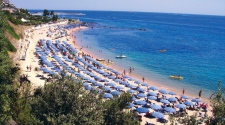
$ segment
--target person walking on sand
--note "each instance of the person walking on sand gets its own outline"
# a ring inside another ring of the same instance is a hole
[[[142,79],[144,83],[145,78],[143,77]]]
[[[30,66],[30,72],[32,69],[31,64]]]
[[[29,68],[27,64],[27,68],[26,66],[27,70],[27,72]]]

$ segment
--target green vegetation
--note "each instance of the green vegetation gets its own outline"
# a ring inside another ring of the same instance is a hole
[[[12,61],[8,55],[8,51],[16,52],[16,49],[5,36],[5,32],[7,32],[18,40],[19,37],[8,23],[9,21],[16,25],[20,24],[24,25],[39,24],[51,20],[49,17],[49,12],[45,12],[46,17],[38,16],[31,16],[26,9],[19,9],[21,10],[12,14],[0,10],[0,124],[2,125],[6,124],[11,120],[15,121],[17,124],[28,125],[34,124],[41,125],[72,124],[81,125],[135,125],[139,124],[135,117],[135,113],[126,108],[131,99],[131,95],[127,93],[120,94],[122,95],[111,100],[104,100],[101,93],[95,90],[87,91],[83,88],[81,79],[73,79],[71,76],[67,77],[63,72],[61,76],[54,77],[53,82],[47,84],[43,87],[32,91],[30,84],[25,82],[19,87],[16,81],[18,76],[17,71],[17,67],[14,67]],[[219,81],[218,90],[213,96],[212,101],[212,107],[213,117],[209,117],[205,122],[210,125],[224,125],[225,123],[224,116],[225,118],[225,90],[222,89]],[[181,122],[188,125],[197,125],[196,115],[190,116],[184,116],[182,120],[171,115],[169,119],[173,125],[176,122]],[[19,21],[22,17],[31,20],[27,23],[23,23]],[[54,17],[54,11],[50,11],[50,16]]]
[[[8,53],[8,51],[15,51],[15,49],[8,40],[5,36],[5,30],[6,32],[9,27],[7,27],[8,24],[7,19],[2,11],[0,11],[0,103],[0,124],[4,124],[10,120],[11,119],[11,115],[13,112],[11,106],[12,103],[13,105],[14,96],[12,96],[15,91],[14,89],[14,85],[17,83],[14,83],[14,79],[15,79],[17,74],[16,73],[15,68],[12,63],[12,61],[9,56]]]
[[[6,25],[6,31],[16,39],[19,40],[20,38],[20,37],[8,23]]]
[[[225,123],[225,88],[222,89],[220,84],[221,84],[219,80],[218,85],[218,90],[215,92],[211,101],[213,110],[212,110],[214,118],[215,119],[211,121],[211,124],[224,125]]]
[[[46,8],[43,12],[43,17],[44,15],[43,19],[44,17],[44,21],[51,21],[49,19],[51,15],[52,18],[50,19],[54,22],[58,20],[58,15],[55,15],[53,9],[50,13]]]

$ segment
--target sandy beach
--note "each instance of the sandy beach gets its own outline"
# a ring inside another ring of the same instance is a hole
[[[75,37],[73,34],[87,28],[88,27],[77,27],[69,29],[67,29],[63,30],[69,34],[57,39],[54,38],[54,35],[50,36],[48,36],[49,29],[52,29],[56,35],[58,32],[57,26],[64,25],[66,24],[62,23],[60,24],[48,25],[41,27],[29,29],[27,29],[25,33],[27,37],[23,40],[23,43],[21,47],[21,52],[25,52],[26,54],[25,60],[20,60],[21,73],[28,76],[28,78],[31,82],[32,86],[35,88],[41,86],[42,86],[47,83],[46,79],[42,79],[38,76],[46,77],[44,78],[49,78],[48,74],[42,72],[44,71],[40,70],[41,66],[37,54],[35,53],[38,42],[40,39],[51,40],[52,42],[56,40],[63,41],[67,41],[67,43],[73,46],[80,54],[83,53],[86,55],[90,55],[94,60],[96,59],[100,59],[101,57],[92,54],[90,49],[83,47],[83,48],[75,43],[81,42],[83,41],[76,41]],[[152,86],[156,86],[159,90],[161,89],[165,89],[169,91],[170,92],[174,92],[178,94],[174,95],[170,95],[168,94],[167,93],[166,98],[174,97],[178,97],[179,99],[182,94],[182,90],[178,90],[174,87],[167,86],[163,86],[158,83],[148,80],[146,80],[143,82],[148,83]],[[143,125],[147,122],[155,124],[162,124],[164,123],[159,123],[156,118],[150,118],[144,117],[145,113],[139,113],[141,114],[137,114],[142,116],[142,120],[141,124]],[[106,66],[116,70],[122,74],[123,74],[124,69],[121,68],[123,67],[116,66],[112,64],[109,64]],[[203,115],[204,113],[200,110],[201,111],[191,110],[187,110],[188,115],[192,115],[196,113],[199,115],[200,111]],[[140,81],[142,81],[142,77],[127,73],[125,74],[131,77]],[[144,93],[153,92],[159,93],[158,91],[154,91],[148,90],[148,87],[144,86],[140,87],[149,91]],[[184,94],[192,99],[198,97],[198,95]],[[75,67],[75,71],[79,71],[82,75],[88,77],[88,75],[83,72],[78,70],[80,69]],[[206,102],[209,106],[210,101],[207,99],[201,98],[201,102]],[[212,107],[208,107],[208,110],[207,115],[210,116],[212,115],[211,108]],[[137,86],[138,85],[133,82],[135,81],[127,80],[131,85]],[[150,101],[158,105],[162,105],[162,103],[154,100]],[[103,76],[94,72],[97,76],[103,79],[107,78]],[[72,62],[67,62],[68,66],[73,67],[74,67]],[[124,88],[124,91],[126,91],[130,88],[122,85]],[[165,116],[164,118],[168,120],[169,113],[164,115]],[[50,62],[54,60],[54,59],[50,57],[48,58],[49,62]],[[110,82],[115,82],[111,79],[106,79]],[[154,112],[154,110],[149,108],[149,112]],[[147,98],[141,98],[137,100],[144,100]],[[122,86],[118,83],[116,83],[117,86]],[[64,55],[59,55],[60,59]],[[180,109],[176,108],[175,108],[177,112]],[[107,64],[106,60],[103,65]],[[127,68],[125,72],[129,72]],[[160,94],[161,98],[163,94]],[[101,71],[105,71],[107,70],[103,70]],[[141,107],[139,106],[137,105],[137,107]],[[79,53],[78,56],[79,58]]]

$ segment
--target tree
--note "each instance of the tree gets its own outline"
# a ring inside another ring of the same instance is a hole
[[[222,89],[220,84],[221,84],[219,80],[218,85],[218,90],[213,94],[213,98],[211,99],[212,109],[213,117],[212,119],[214,120],[211,120],[210,124],[214,125],[215,124],[220,125],[224,125],[225,123],[225,89]]]
[[[102,113],[103,109],[102,104],[102,96],[100,96],[94,91],[87,91],[83,88],[82,83],[79,79],[74,80],[72,77],[67,77],[64,75],[60,76],[58,76],[55,81],[49,84],[45,85],[42,89],[38,89],[35,93],[34,97],[31,100],[32,114],[36,119],[36,121],[43,122],[41,123],[46,125],[59,124],[71,124],[82,125],[98,125],[103,123],[103,117]]]
[[[53,15],[52,20],[53,21],[57,21],[58,19],[58,15]]]
[[[106,110],[104,112],[104,125],[136,125],[140,123],[136,120],[134,120],[135,116],[135,114],[134,112],[127,109],[126,109],[128,102],[130,102],[132,97],[131,96],[129,93],[122,93],[120,97],[113,100],[109,100],[104,103],[104,106]]]
[[[44,9],[43,14],[43,16],[49,16],[49,11],[46,9]]]
[[[51,16],[55,15],[53,9],[50,13],[50,15],[53,15]]]

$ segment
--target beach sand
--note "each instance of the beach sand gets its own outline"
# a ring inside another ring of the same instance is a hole
[[[47,25],[46,27],[40,28],[37,29],[32,32],[26,32],[26,34],[30,37],[25,38],[24,43],[25,41],[26,46],[23,46],[22,50],[27,51],[26,54],[26,59],[20,61],[21,73],[27,75],[28,75],[28,79],[30,80],[33,87],[35,88],[41,86],[42,86],[47,83],[46,82],[45,80],[40,79],[40,77],[35,77],[38,75],[36,74],[43,75],[46,77],[49,77],[41,71],[34,71],[35,67],[39,68],[40,67],[39,63],[39,59],[35,57],[35,53],[34,55],[36,45],[38,40],[43,39],[47,40],[51,40],[53,39],[49,37],[48,38],[46,33],[49,27]],[[70,44],[74,46],[79,51],[92,56],[96,59],[97,58],[102,58],[97,56],[99,55],[93,55],[90,50],[86,48],[82,48],[82,47],[77,45],[76,43],[81,42],[83,41],[75,41],[74,37],[74,32],[77,32],[87,28],[87,27],[78,27],[68,30],[68,34],[70,34],[70,36],[65,36],[59,39],[62,41],[66,41]],[[152,86],[157,86],[159,90],[160,89],[163,88],[169,90],[167,91],[172,91],[177,93],[176,97],[180,97],[181,94],[182,96],[182,90],[176,90],[176,88],[175,87],[165,86],[160,85],[160,84],[150,80],[145,80],[145,82],[150,84]],[[143,116],[145,114],[139,114],[142,115],[142,120],[141,124],[143,125],[148,121],[149,123],[158,124],[163,124],[156,121],[156,118],[151,119]],[[110,67],[122,73],[124,69],[121,67],[112,64],[107,66]],[[142,81],[142,77],[131,74],[130,76],[138,80]],[[197,111],[193,111],[187,110],[189,115],[193,115],[194,113],[198,113]],[[190,97],[198,97],[195,95],[190,95],[184,94]],[[209,100],[205,99],[203,99],[205,103],[206,102],[207,102],[209,106]],[[154,103],[161,105],[162,103],[154,101]],[[213,114],[209,111],[208,114],[210,116]],[[27,71],[27,67],[31,67],[31,71],[28,69]],[[165,115],[165,119],[168,119],[168,115]],[[167,98],[172,97],[172,95],[168,95]],[[150,110],[151,113],[154,110]],[[211,110],[211,107],[208,109]]]

